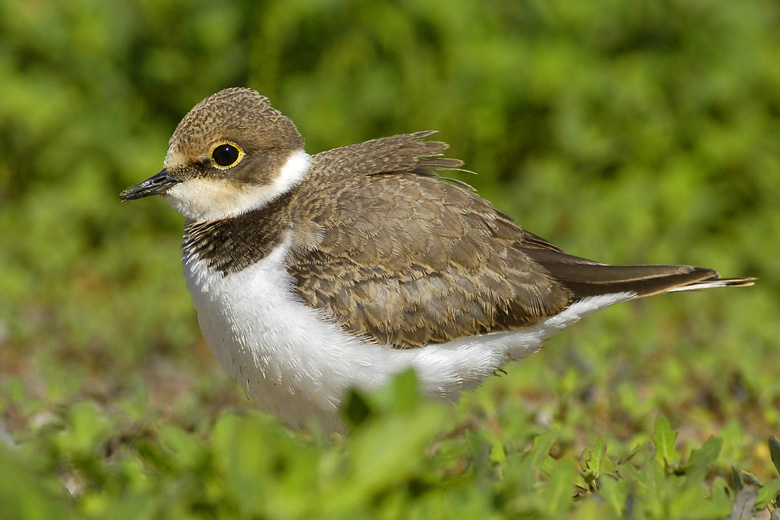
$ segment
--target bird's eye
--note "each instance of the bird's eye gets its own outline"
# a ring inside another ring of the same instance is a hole
[[[215,166],[221,169],[226,169],[235,166],[240,161],[243,156],[243,152],[237,145],[230,143],[220,143],[211,150],[211,160]]]

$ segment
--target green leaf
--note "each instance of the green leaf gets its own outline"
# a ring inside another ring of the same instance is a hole
[[[766,483],[759,489],[756,501],[756,507],[759,509],[763,509],[777,497],[780,492],[780,479],[775,479]]]
[[[625,480],[617,480],[611,477],[605,476],[599,480],[599,489],[598,493],[609,505],[616,515],[622,516],[625,508],[626,500],[629,494],[629,483]]]
[[[639,470],[630,463],[626,463],[618,466],[618,471],[623,479],[627,481],[639,484],[643,488],[647,488],[650,486],[649,481],[649,472]],[[605,482],[610,479],[602,478],[600,482]],[[652,464],[656,464],[654,460]]]
[[[78,452],[84,454],[96,451],[99,443],[107,432],[108,424],[106,416],[102,414],[97,404],[93,401],[80,401],[72,404],[67,408],[65,414],[70,428],[62,431],[60,435],[60,445],[63,450]]]
[[[441,428],[446,414],[446,409],[439,403],[418,397],[416,378],[403,375],[394,380],[389,387],[382,390],[374,403],[381,403],[376,410],[376,415],[351,433],[348,439],[349,458],[324,485],[322,491],[322,510],[330,515],[349,515],[362,504],[370,501],[378,494],[386,492],[395,486],[415,480],[418,473],[428,459],[426,448]]]
[[[270,415],[253,412],[242,416],[226,413],[217,420],[212,433],[211,450],[219,487],[226,496],[227,500],[237,508],[241,517],[281,516],[299,514],[309,506],[313,490],[311,482],[315,475],[319,459],[319,453],[293,440],[288,430]],[[298,498],[290,501],[290,494]]]
[[[544,501],[547,505],[545,512],[554,518],[559,517],[570,509],[573,502],[573,495],[576,472],[573,464],[569,461],[564,460],[557,463],[545,485],[542,495]]]
[[[655,448],[655,457],[657,461],[665,467],[667,467],[679,460],[679,455],[676,451],[674,445],[677,437],[677,433],[672,431],[669,421],[663,416],[659,416],[656,421],[656,428],[652,438]]]
[[[583,458],[583,465],[585,470],[591,472],[595,479],[599,477],[604,469],[604,465],[606,460],[607,446],[607,442],[605,438],[601,437],[594,448],[585,450]]]
[[[731,503],[731,496],[729,486],[725,479],[719,476],[715,478],[712,482],[710,486],[710,495],[713,500],[719,501],[724,500]]]
[[[503,444],[498,439],[494,439],[490,452],[490,461],[499,464],[505,464],[507,459],[505,450]]]
[[[692,451],[688,466],[690,469],[689,477],[692,479],[703,480],[710,468],[717,460],[723,445],[723,438],[713,436],[709,438],[701,448]]]
[[[391,382],[378,390],[366,397],[376,404],[374,408],[397,411],[415,409],[423,398],[420,391],[419,380],[417,373],[414,369],[408,369],[394,376]]]
[[[531,449],[529,450],[528,454],[531,465],[539,469],[544,473],[548,474],[552,471],[555,461],[549,454],[558,437],[558,431],[552,430],[534,438]]]
[[[722,518],[729,513],[731,505],[730,499],[721,495],[704,500],[702,493],[703,487],[700,481],[694,481],[671,474],[667,479],[667,489],[670,497],[668,508],[670,518],[685,518],[707,520],[714,518]]]
[[[179,428],[169,425],[165,425],[160,428],[158,435],[160,443],[168,449],[170,463],[175,464],[175,467],[192,467],[198,464],[204,456],[204,448],[197,437]]]
[[[28,519],[71,518],[70,513],[62,499],[62,488],[52,474],[43,476],[36,473],[32,468],[37,465],[37,458],[34,454],[25,456],[9,447],[0,440],[0,464],[2,475],[0,482],[0,519]]]
[[[771,459],[775,467],[779,475],[780,473],[780,439],[774,436],[771,436],[768,442]]]

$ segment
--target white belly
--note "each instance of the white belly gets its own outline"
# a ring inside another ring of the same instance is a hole
[[[434,396],[456,399],[460,390],[474,388],[508,361],[526,356],[538,350],[543,340],[589,313],[612,304],[632,298],[634,294],[626,293],[589,298],[527,330],[478,336],[444,344],[406,350],[391,349],[350,335],[343,329],[297,299],[292,289],[294,283],[282,264],[289,246],[287,241],[261,261],[239,272],[223,276],[192,256],[185,261],[185,273],[204,337],[218,360],[240,383],[250,398],[261,402],[264,407],[292,426],[298,427],[313,419],[332,430],[343,430],[338,408],[345,391],[353,386],[369,390],[385,384],[393,375],[411,367],[416,370],[423,391]]]

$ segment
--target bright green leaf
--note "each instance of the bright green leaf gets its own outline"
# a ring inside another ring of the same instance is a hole
[[[599,489],[598,493],[609,505],[615,514],[622,516],[624,512],[626,500],[629,494],[629,482],[624,480],[617,480],[608,476],[603,476],[599,481]]]
[[[764,484],[758,491],[756,502],[756,506],[758,509],[762,509],[775,500],[780,492],[780,479],[774,479]]]
[[[707,473],[718,458],[723,445],[723,438],[713,436],[709,438],[701,448],[692,451],[688,465],[691,469],[688,476],[692,479],[696,479],[703,480]]]
[[[545,485],[542,492],[543,502],[547,504],[546,513],[553,518],[558,518],[570,509],[573,502],[574,483],[576,475],[574,465],[569,461],[559,461],[556,465]]]
[[[583,457],[583,465],[585,470],[593,473],[594,477],[598,478],[604,469],[607,450],[607,442],[605,438],[601,437],[594,448],[587,449]]]
[[[656,428],[652,438],[655,448],[655,456],[657,461],[662,465],[667,466],[676,462],[679,460],[679,455],[676,451],[674,445],[677,437],[677,433],[672,431],[669,421],[664,417],[659,415],[656,421]]]

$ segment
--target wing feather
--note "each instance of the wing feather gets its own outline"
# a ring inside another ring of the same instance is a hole
[[[417,133],[364,143],[315,155],[309,183],[301,186],[295,221],[309,227],[303,236],[318,237],[314,243],[300,244],[287,266],[296,280],[296,289],[305,303],[319,309],[353,333],[375,338],[378,342],[398,348],[413,348],[478,334],[525,327],[564,309],[570,302],[570,292],[552,279],[540,265],[532,261],[516,246],[529,236],[532,243],[544,244],[472,192],[439,179],[421,168],[458,168],[461,161],[439,157],[446,144],[419,140],[430,133]],[[327,175],[327,182],[316,182]]]

